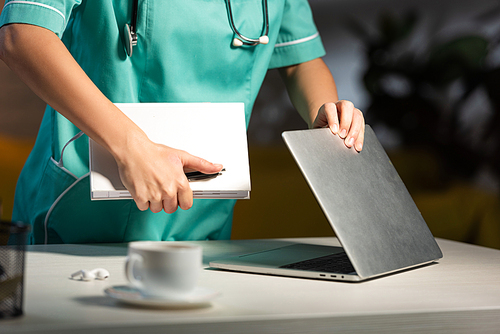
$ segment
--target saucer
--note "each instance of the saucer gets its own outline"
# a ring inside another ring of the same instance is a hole
[[[134,305],[141,306],[159,308],[188,308],[205,307],[210,305],[210,301],[219,296],[220,293],[204,287],[196,287],[194,291],[182,299],[173,299],[157,296],[144,295],[139,289],[125,285],[113,286],[105,289],[104,292],[109,296],[121,302]]]

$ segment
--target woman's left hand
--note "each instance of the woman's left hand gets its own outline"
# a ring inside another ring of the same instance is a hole
[[[365,123],[363,115],[359,109],[355,108],[352,102],[344,100],[341,100],[337,102],[329,102],[322,105],[319,110],[313,124],[313,128],[319,128],[328,126],[331,130],[333,134],[337,134],[343,139],[346,146],[350,148],[354,147],[358,152],[362,150],[364,139]]]

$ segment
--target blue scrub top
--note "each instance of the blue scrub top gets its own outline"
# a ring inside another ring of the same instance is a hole
[[[56,33],[93,82],[114,103],[169,102],[245,102],[247,125],[254,102],[268,69],[293,65],[324,56],[324,49],[314,23],[309,5],[306,0],[272,0],[268,2],[269,22],[269,45],[233,47],[232,42],[235,35],[230,25],[226,0],[187,0],[165,1],[139,0],[137,23],[138,42],[131,58],[125,54],[123,25],[132,21],[132,1],[114,0],[63,0],[7,1],[0,17],[0,26],[11,23],[25,23],[41,26]],[[132,200],[102,201],[90,201],[90,190],[88,176],[88,138],[83,136],[67,145],[64,151],[64,164],[60,163],[62,149],[80,130],[48,105],[44,116],[35,146],[21,174],[16,191],[13,219],[32,224],[31,243],[73,243],[126,242],[136,240],[184,240],[229,239],[231,231],[234,200],[195,200],[192,209],[184,211],[179,209],[173,214],[139,211]],[[259,37],[263,29],[263,4],[261,0],[232,0],[231,5],[236,28],[245,36]]]

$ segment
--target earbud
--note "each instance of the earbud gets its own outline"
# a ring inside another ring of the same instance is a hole
[[[109,276],[109,272],[105,269],[101,268],[97,268],[90,271],[84,270],[80,270],[72,274],[70,277],[74,279],[79,278],[84,281],[90,281],[96,279],[100,280],[104,280],[108,278]]]

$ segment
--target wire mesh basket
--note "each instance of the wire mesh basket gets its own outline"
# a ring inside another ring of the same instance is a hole
[[[19,316],[23,314],[23,295],[25,258],[26,238],[29,226],[18,223],[4,221],[0,221],[0,319],[15,317]]]

